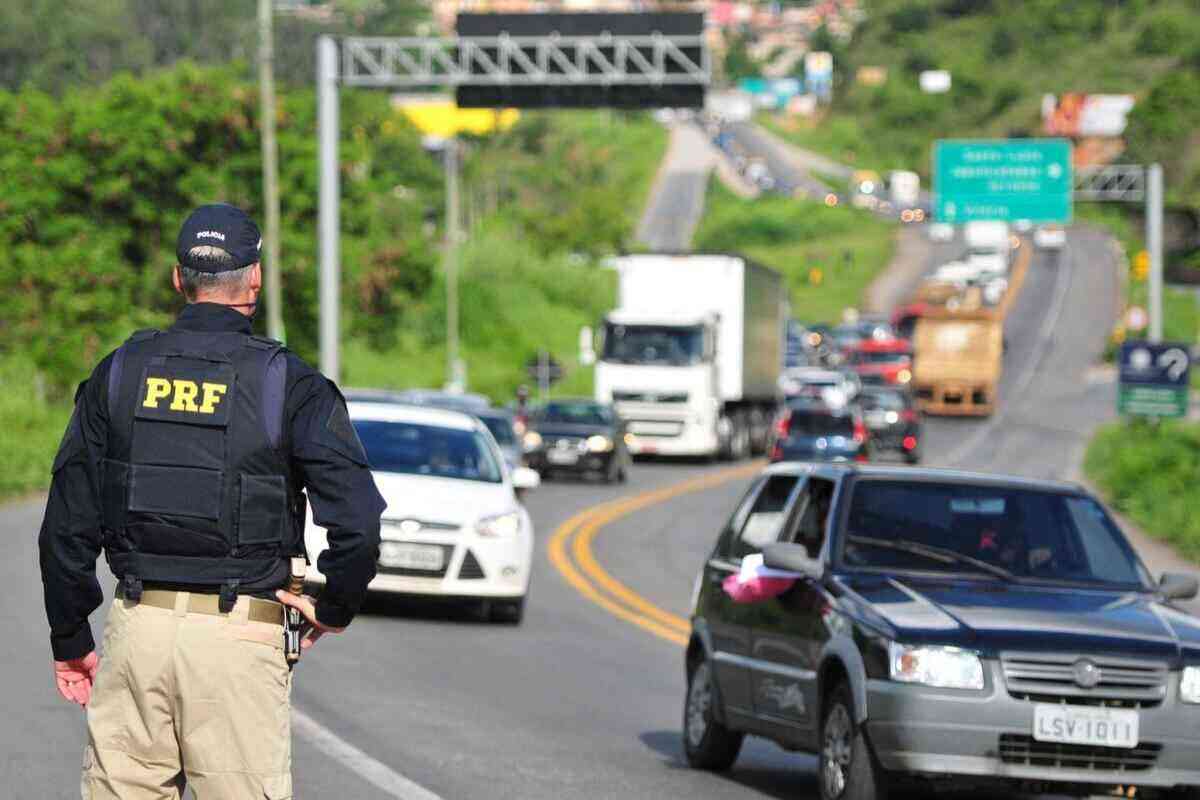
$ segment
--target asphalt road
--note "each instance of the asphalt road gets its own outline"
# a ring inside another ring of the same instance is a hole
[[[485,624],[469,608],[398,601],[374,601],[345,636],[325,638],[299,666],[293,700],[307,722],[296,727],[294,763],[298,797],[423,797],[413,783],[443,798],[621,798],[701,796],[707,798],[798,798],[815,796],[811,757],[785,753],[767,742],[750,741],[732,772],[715,776],[686,769],[678,749],[683,676],[681,647],[613,615],[580,594],[550,564],[546,545],[555,530],[576,512],[624,495],[665,487],[718,469],[701,465],[637,464],[626,487],[609,487],[577,482],[547,484],[528,499],[540,539],[527,620],[518,628]],[[1105,237],[1085,230],[1071,230],[1069,249],[1058,259],[1038,255],[1010,317],[1002,409],[991,421],[932,421],[926,430],[929,462],[1042,476],[1068,477],[1090,427],[1111,414],[1113,386],[1090,379],[1091,367],[1115,312],[1117,283]],[[11,548],[0,569],[6,592],[0,615],[5,654],[0,660],[6,712],[0,718],[0,795],[17,798],[76,798],[83,729],[80,711],[60,701],[52,686],[35,550],[42,503],[36,499],[0,509],[0,532]],[[592,547],[597,560],[611,575],[663,611],[685,617],[693,579],[716,533],[747,481],[741,478],[639,509],[598,530]]]

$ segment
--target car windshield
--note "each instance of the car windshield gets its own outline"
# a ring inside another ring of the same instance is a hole
[[[897,571],[975,573],[1013,580],[1146,588],[1151,582],[1126,539],[1097,502],[1085,496],[1031,489],[930,482],[863,479],[855,484],[849,507],[841,559],[846,566]]]
[[[628,364],[665,364],[679,366],[699,364],[703,360],[704,350],[703,328],[695,326],[623,325],[608,323],[605,328],[603,357],[606,361]]]
[[[859,396],[859,401],[862,407],[867,410],[876,410],[874,409],[901,411],[907,407],[904,398],[899,392],[866,392]]]
[[[605,426],[612,424],[612,413],[606,406],[588,402],[557,402],[549,404],[536,413],[534,423],[570,424],[575,425]]]
[[[511,420],[506,417],[492,416],[481,416],[480,419],[492,434],[495,439],[501,446],[512,445],[516,443],[516,438]]]
[[[497,483],[501,481],[501,469],[484,436],[475,431],[404,422],[365,420],[354,420],[354,426],[364,446],[371,468],[378,471]]]
[[[851,417],[843,415],[835,415],[818,411],[792,410],[788,427],[789,436],[796,437],[830,437],[835,436],[852,437],[854,433],[854,425]]]

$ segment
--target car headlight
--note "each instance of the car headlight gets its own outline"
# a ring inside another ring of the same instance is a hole
[[[911,646],[893,642],[889,646],[889,673],[892,680],[900,682],[920,684],[940,688],[980,690],[984,688],[984,676],[982,663],[977,654],[953,647],[923,646]]]
[[[1191,704],[1200,704],[1200,667],[1194,666],[1184,667],[1181,679],[1180,691],[1182,701]]]
[[[594,453],[609,452],[613,447],[613,441],[609,437],[602,435],[593,435],[586,440],[586,444],[589,451]]]
[[[542,438],[538,432],[530,430],[526,432],[522,440],[523,447],[526,452],[531,452],[541,448],[543,442]]]
[[[482,536],[501,538],[513,537],[518,533],[520,526],[520,517],[518,512],[513,511],[502,514],[481,518],[476,524],[476,532]]]

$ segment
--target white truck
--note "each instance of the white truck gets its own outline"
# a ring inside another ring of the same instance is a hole
[[[1008,223],[1000,221],[972,221],[964,226],[964,238],[967,248],[967,261],[980,271],[1006,276],[1009,270],[1012,246],[1012,237]]]
[[[595,394],[597,401],[613,403],[619,416],[625,421],[630,453],[734,459],[765,451],[780,398],[778,386],[787,316],[786,294],[780,274],[738,256],[719,254],[637,254],[612,259],[619,274],[618,307],[604,318],[600,353],[595,370]]]
[[[889,173],[888,180],[890,199],[897,212],[901,212],[918,208],[920,204],[920,178],[917,173],[905,170],[894,170]]]

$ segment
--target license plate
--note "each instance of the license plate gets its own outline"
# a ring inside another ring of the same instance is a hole
[[[391,542],[383,542],[380,546],[379,564],[384,567],[438,572],[445,567],[445,555],[443,549],[439,546]]]
[[[562,465],[572,465],[577,463],[579,457],[576,452],[568,451],[549,450],[546,455],[547,459],[551,464]]]
[[[1036,741],[1131,749],[1137,746],[1139,739],[1139,716],[1137,711],[1102,708],[1097,707],[1036,704],[1034,711],[1033,737]]]

